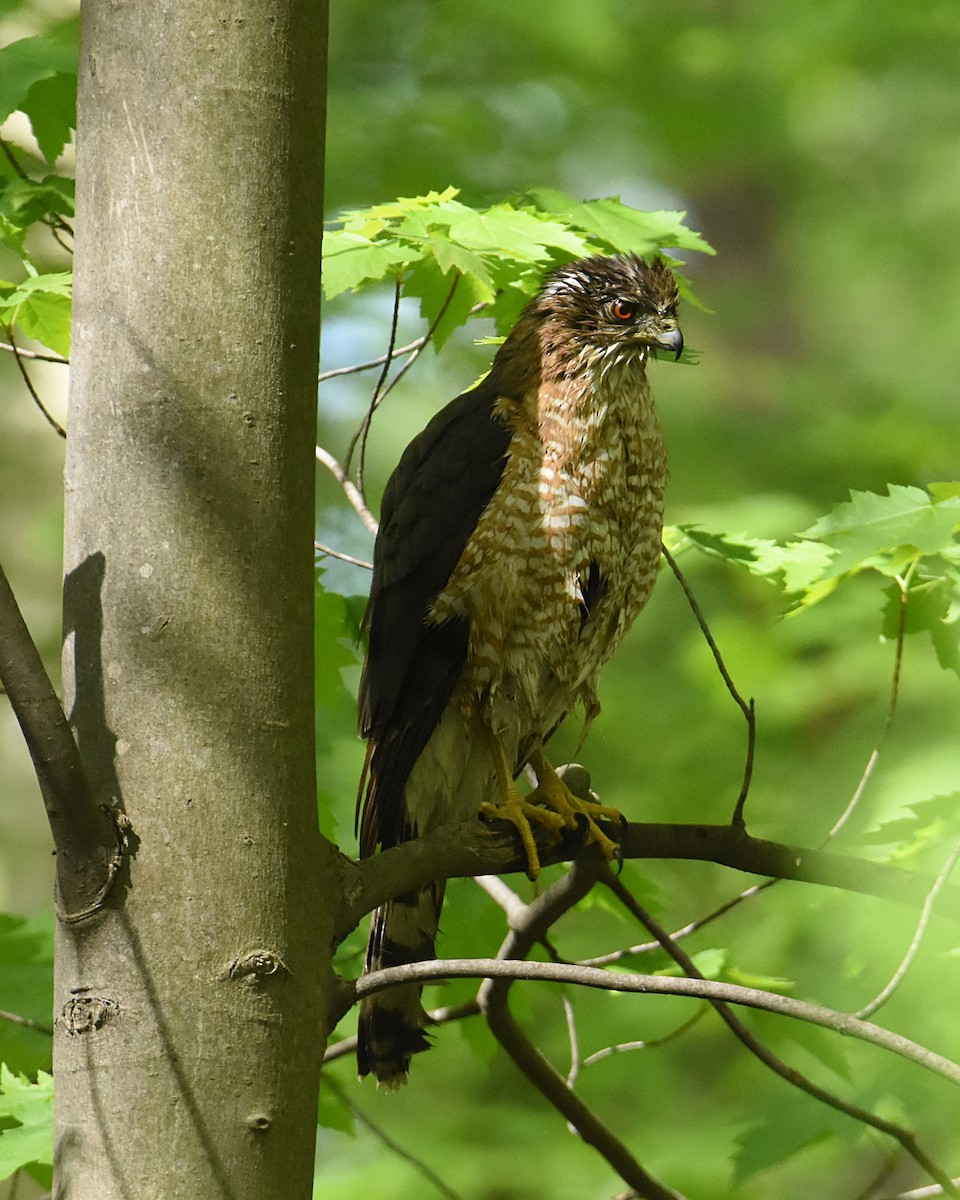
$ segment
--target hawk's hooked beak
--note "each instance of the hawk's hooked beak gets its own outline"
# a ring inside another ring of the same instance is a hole
[[[663,331],[654,343],[655,347],[669,352],[674,354],[675,360],[679,360],[683,349],[684,342],[682,333],[678,326],[671,329]]]

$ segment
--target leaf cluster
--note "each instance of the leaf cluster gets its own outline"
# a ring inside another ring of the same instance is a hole
[[[343,213],[324,239],[323,284],[327,299],[392,277],[403,282],[403,294],[419,299],[421,313],[430,325],[436,350],[477,310],[494,319],[499,333],[506,333],[551,266],[595,253],[634,253],[647,258],[668,249],[714,252],[702,237],[684,224],[685,212],[639,212],[614,197],[580,202],[555,189],[540,189],[482,208],[472,208],[458,199],[458,188],[449,188]],[[689,285],[682,279],[683,290],[690,296]]]
[[[71,304],[69,274],[39,270],[28,246],[29,235],[38,226],[47,226],[56,233],[70,231],[67,223],[74,214],[74,183],[71,178],[47,169],[39,179],[34,179],[6,142],[0,160],[0,242],[17,257],[27,278],[17,283],[0,279],[0,324],[20,330],[64,357],[69,353]],[[0,123],[17,110],[27,115],[42,158],[51,167],[63,151],[76,124],[77,67],[75,46],[54,36],[22,38],[0,49]]]
[[[709,531],[695,525],[678,525],[669,538],[679,550],[686,544],[742,568],[779,586],[790,598],[790,612],[819,603],[852,577],[871,571],[885,579],[881,634],[892,641],[904,634],[924,632],[931,638],[940,667],[960,675],[960,483],[933,483],[927,488],[890,484],[886,495],[857,491],[794,538],[780,541]]]

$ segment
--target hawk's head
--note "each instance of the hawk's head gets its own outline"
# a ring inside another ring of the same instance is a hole
[[[660,257],[648,263],[634,254],[614,257],[594,256],[569,263],[552,272],[531,308],[549,335],[571,339],[578,353],[605,366],[611,362],[643,361],[651,349],[663,349],[679,358],[683,348],[683,338],[677,322],[678,290],[676,280],[671,270]]]

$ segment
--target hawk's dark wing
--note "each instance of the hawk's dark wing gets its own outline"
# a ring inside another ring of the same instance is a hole
[[[380,528],[375,548],[373,580],[365,620],[370,639],[359,692],[359,733],[369,740],[369,777],[360,831],[360,854],[370,855],[378,844],[387,847],[409,836],[404,820],[403,791],[407,778],[448,703],[466,660],[468,623],[454,619],[438,625],[426,624],[426,614],[452,573],[481,514],[498,487],[511,434],[493,410],[498,395],[488,379],[446,406],[408,446],[384,493]]]

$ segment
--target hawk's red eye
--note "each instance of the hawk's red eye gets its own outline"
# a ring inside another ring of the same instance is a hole
[[[636,313],[636,305],[628,300],[620,299],[614,302],[611,308],[611,313],[615,320],[622,322],[628,322],[632,320]]]

